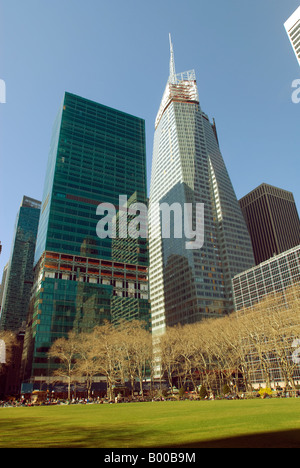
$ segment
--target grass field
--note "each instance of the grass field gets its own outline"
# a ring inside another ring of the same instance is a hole
[[[28,447],[39,448],[80,447],[91,448],[166,448],[225,447],[288,447],[300,448],[300,399],[274,399],[243,400],[158,402],[121,404],[53,406],[36,407],[0,408],[0,448],[21,448]]]

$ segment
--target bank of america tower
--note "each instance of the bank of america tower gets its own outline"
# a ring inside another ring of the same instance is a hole
[[[150,286],[152,324],[153,335],[162,333],[167,326],[196,322],[204,318],[219,316],[233,311],[232,288],[231,280],[237,274],[253,266],[254,260],[251,242],[241,210],[221,154],[215,122],[211,122],[200,106],[195,74],[194,70],[176,74],[172,42],[170,37],[171,56],[170,61],[170,73],[155,122],[155,129],[149,207]],[[187,248],[189,240],[183,231],[181,236],[178,224],[184,225],[185,204],[193,207],[189,228],[197,233],[197,225],[204,231],[204,240],[198,248]],[[169,207],[169,218],[163,216],[162,206]],[[178,205],[182,208],[182,220],[178,216]],[[168,230],[165,225],[167,218],[169,223]],[[197,212],[197,206],[203,208]]]

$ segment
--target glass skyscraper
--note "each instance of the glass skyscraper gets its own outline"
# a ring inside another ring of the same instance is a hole
[[[18,332],[21,327],[25,325],[33,280],[33,263],[40,212],[41,202],[26,196],[24,196],[16,218],[15,228],[10,257],[5,274],[2,279],[3,282],[1,294],[2,298],[0,320],[0,329]]]
[[[233,302],[231,281],[234,276],[254,265],[252,246],[245,222],[220,151],[215,122],[211,123],[200,107],[195,72],[191,71],[176,74],[172,44],[170,40],[171,49],[170,74],[156,119],[154,140],[149,209],[150,286],[152,325],[153,335],[162,333],[167,326],[196,322],[206,317],[213,317],[228,313],[233,310]],[[192,204],[193,214],[190,220],[190,228],[194,230],[198,223],[204,233],[203,247],[187,249],[187,238],[177,230],[179,217],[172,217],[172,209],[180,206],[183,218],[185,204]],[[171,215],[169,220],[170,238],[162,235],[166,218],[162,216],[162,204],[169,206]],[[196,205],[204,206],[204,215],[202,225],[196,216]]]
[[[47,358],[47,352],[55,339],[66,335],[71,330],[88,331],[106,319],[117,322],[121,319],[132,319],[145,320],[150,328],[150,307],[148,293],[148,247],[146,238],[100,238],[96,231],[100,218],[97,214],[98,205],[108,203],[115,208],[116,217],[133,202],[147,203],[146,181],[145,128],[144,120],[75,95],[66,92],[54,125],[46,175],[35,257],[35,279],[31,298],[29,320],[26,331],[23,358],[23,376],[25,380],[42,380],[51,373],[52,365]],[[119,206],[120,195],[127,197],[127,206]]]

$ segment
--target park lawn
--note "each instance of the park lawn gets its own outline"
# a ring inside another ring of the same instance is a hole
[[[300,399],[272,399],[266,400],[257,399],[253,400],[242,400],[158,402],[116,404],[54,406],[32,407],[0,408],[0,448],[21,448],[30,447],[54,448],[58,447],[113,448],[147,448],[171,447],[175,448],[210,447],[262,447],[300,447]]]

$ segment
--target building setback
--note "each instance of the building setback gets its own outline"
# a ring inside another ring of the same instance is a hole
[[[47,360],[47,352],[56,339],[67,335],[69,331],[85,332],[109,319],[116,323],[121,319],[133,319],[144,320],[150,328],[150,307],[148,295],[148,256],[147,239],[113,239],[109,237],[100,239],[96,231],[97,225],[101,218],[96,212],[99,204],[108,203],[119,213],[119,195],[126,195],[129,201],[146,203],[146,178],[145,127],[144,120],[66,92],[54,126],[47,168],[35,256],[35,279],[33,287],[23,353],[23,381],[37,382],[45,380],[55,366]]]
[[[251,243],[244,219],[220,151],[215,122],[211,123],[200,107],[195,74],[194,70],[176,74],[172,44],[170,39],[171,53],[170,74],[156,119],[155,128],[149,207],[150,288],[153,335],[163,333],[167,326],[195,322],[207,317],[217,316],[228,313],[233,310],[233,303],[231,281],[236,274],[254,265],[254,261]],[[194,228],[199,220],[196,216],[196,204],[204,204],[204,241],[202,248],[190,249],[185,248],[188,240],[182,232],[181,238],[174,234],[174,220],[170,218],[170,239],[161,235],[164,227],[160,208],[164,202],[170,207],[174,204],[181,206],[183,214],[185,203],[191,203],[193,207],[193,216],[190,220],[190,226]]]
[[[293,195],[292,193],[264,183],[245,196],[239,201],[248,229],[251,238],[255,259],[257,265],[273,256],[286,251],[300,244],[300,221]]]
[[[3,275],[1,296],[2,296],[0,323],[0,329],[18,332],[21,327],[25,325],[33,280],[33,265],[38,225],[40,213],[41,202],[26,196],[24,196],[17,215],[10,257],[6,270]]]

